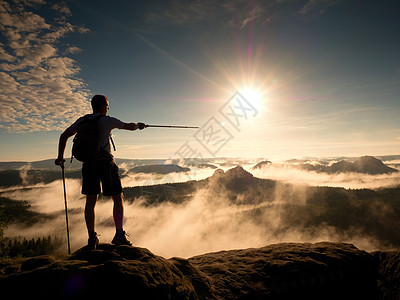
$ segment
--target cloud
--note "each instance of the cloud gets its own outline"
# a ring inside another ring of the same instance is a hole
[[[70,47],[68,47],[65,52],[68,54],[74,54],[81,53],[82,51],[82,49],[78,47],[72,46]]]
[[[251,21],[265,18],[267,14],[267,8],[269,8],[272,1],[264,1],[266,2],[256,1],[250,2],[246,0],[225,1],[205,0],[200,0],[189,2],[179,0],[181,1],[174,1],[168,5],[148,12],[145,16],[146,20],[150,23],[170,23],[176,25],[194,24],[201,22],[218,22],[222,20],[226,25],[231,26],[237,25],[241,27],[245,26]]]
[[[51,8],[56,11],[65,16],[71,16],[72,14],[72,13],[65,3],[55,3]]]
[[[336,173],[332,174],[324,173],[320,173],[312,171],[308,171],[297,168],[290,164],[271,164],[259,169],[254,169],[248,168],[254,175],[260,178],[284,181],[293,184],[305,184],[313,186],[343,187],[350,189],[367,189],[390,188],[398,185],[400,178],[400,172],[388,174],[373,175],[349,172],[343,173]]]
[[[90,109],[89,100],[89,92],[83,79],[79,77],[80,68],[76,61],[66,55],[79,53],[82,49],[72,46],[62,49],[63,45],[60,40],[69,33],[85,33],[89,30],[81,26],[73,25],[65,20],[71,13],[64,3],[54,4],[51,8],[59,13],[62,17],[47,20],[38,14],[31,11],[32,7],[41,7],[47,4],[43,1],[15,1],[0,1],[0,34],[7,43],[0,43],[0,101],[2,108],[0,115],[0,129],[9,132],[25,132],[59,130],[64,128],[79,116]]]
[[[145,247],[156,253],[167,257],[176,256],[188,257],[199,254],[213,251],[264,246],[271,243],[288,242],[314,242],[324,240],[353,243],[360,248],[368,250],[389,249],[400,240],[391,233],[398,227],[399,219],[395,209],[397,202],[393,199],[373,198],[374,191],[346,191],[340,188],[330,189],[312,187],[302,184],[288,184],[280,182],[258,185],[249,177],[238,181],[233,177],[220,180],[214,175],[205,186],[200,187],[188,196],[187,201],[180,203],[165,202],[149,205],[141,198],[125,200],[125,230],[133,235],[130,238],[136,246]],[[10,237],[23,235],[28,238],[51,235],[65,238],[65,220],[62,181],[58,180],[48,184],[41,184],[21,189],[15,189],[2,192],[2,196],[16,200],[29,201],[33,210],[47,215],[51,217],[33,225],[28,228],[16,223],[9,224],[6,235]],[[85,201],[80,192],[80,180],[68,179],[66,183],[72,248],[76,250],[86,244],[87,240],[83,211]],[[110,242],[115,232],[112,216],[112,200],[108,198],[101,198],[96,205],[96,231],[101,234],[101,242]],[[29,166],[20,169],[21,177],[27,172]],[[141,174],[137,180],[144,180],[149,174]],[[316,175],[311,173],[304,181]]]
[[[299,12],[301,16],[308,17],[315,17],[324,13],[328,9],[341,3],[344,0],[308,0],[306,4],[303,6]]]
[[[342,2],[341,0],[309,0],[305,1],[281,0],[258,1],[238,0],[229,1],[213,0],[198,0],[189,2],[182,0],[165,2],[164,6],[150,11],[145,15],[145,19],[150,23],[163,24],[167,23],[177,25],[195,24],[202,22],[222,22],[225,26],[243,28],[252,22],[258,22],[263,23],[273,21],[282,17],[293,17],[301,19],[308,17],[315,17],[323,13],[328,9]]]

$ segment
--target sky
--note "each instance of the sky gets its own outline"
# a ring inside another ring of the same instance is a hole
[[[400,154],[400,33],[400,1],[352,0],[262,0],[126,1],[111,2],[102,0],[90,1],[0,0],[0,161],[31,161],[57,157],[58,136],[80,116],[91,112],[90,99],[94,94],[105,94],[110,102],[109,114],[127,122],[157,124],[199,126],[199,129],[164,129],[148,128],[142,131],[113,130],[117,150],[114,156],[122,158],[243,157],[254,158],[285,159],[304,157],[383,155]],[[65,156],[69,156],[72,142],[70,138]]]

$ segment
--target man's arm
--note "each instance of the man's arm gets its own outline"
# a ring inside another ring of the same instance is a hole
[[[54,163],[57,165],[62,165],[63,162],[65,162],[64,155],[65,150],[68,138],[75,134],[76,133],[69,129],[66,129],[60,136],[59,140],[58,151],[58,156]]]
[[[131,123],[125,123],[122,129],[129,130],[133,131],[138,129],[141,130],[145,128],[146,126],[145,124],[140,122],[139,123],[135,123],[133,122]]]

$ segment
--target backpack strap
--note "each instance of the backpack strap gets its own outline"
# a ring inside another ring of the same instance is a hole
[[[116,151],[116,147],[111,135],[112,134],[110,134],[107,144],[102,147],[104,150],[105,146],[106,148],[109,143],[110,145],[110,139],[113,147],[113,150]],[[102,119],[100,118],[105,117],[105,115],[101,114],[98,116],[96,116],[96,125],[98,129],[98,124],[97,126],[99,119]]]
[[[116,151],[115,143],[114,142],[111,135],[110,134],[110,139],[113,146],[114,151]]]

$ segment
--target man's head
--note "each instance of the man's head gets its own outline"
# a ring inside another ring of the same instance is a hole
[[[101,113],[106,114],[109,106],[107,97],[106,97],[103,95],[96,95],[92,98],[91,102],[92,108],[94,113]]]

